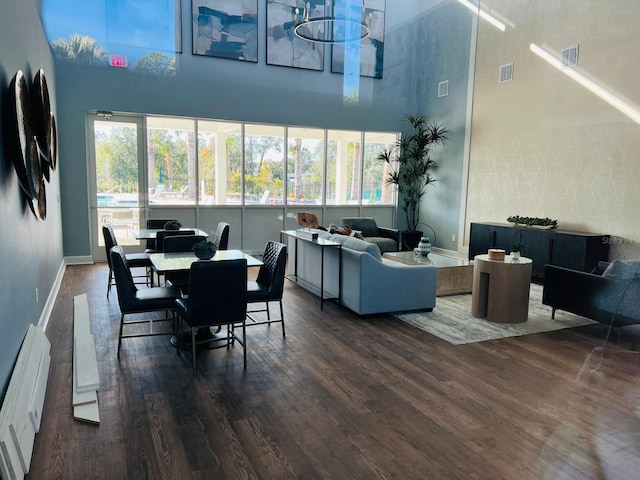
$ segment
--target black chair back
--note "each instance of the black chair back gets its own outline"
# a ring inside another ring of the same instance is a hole
[[[118,302],[122,313],[134,312],[138,304],[136,297],[137,288],[135,284],[130,270],[128,266],[126,256],[122,247],[116,245],[110,249],[110,254],[111,262],[114,274],[116,286],[118,294]]]
[[[103,235],[107,260],[110,270],[113,268],[112,265],[110,253],[112,248],[118,245],[113,228],[111,224],[104,224],[102,228]]]
[[[163,248],[165,253],[176,252],[187,252],[192,250],[194,246],[202,241],[206,241],[206,237],[199,235],[186,235],[184,236],[181,235],[177,236],[171,236],[164,238],[164,243]]]
[[[262,260],[263,264],[260,268],[256,281],[259,284],[269,289],[269,298],[273,300],[281,299],[283,294],[284,283],[286,263],[286,246],[281,243],[273,241],[268,241],[265,247]]]
[[[165,224],[170,221],[177,221],[177,219],[148,219],[146,222],[146,229],[164,229]],[[146,249],[156,250],[156,239],[148,239],[146,242]]]
[[[228,250],[228,244],[230,228],[229,224],[225,222],[219,222],[215,233],[213,242],[216,246],[216,250]]]
[[[190,270],[188,306],[187,311],[187,323],[192,327],[238,323],[244,322],[247,310],[247,262],[245,258],[235,260],[213,261],[198,261],[193,263]]]
[[[164,238],[172,236],[186,236],[191,235],[191,236],[195,235],[195,230],[161,230],[156,235],[156,252],[164,252]]]

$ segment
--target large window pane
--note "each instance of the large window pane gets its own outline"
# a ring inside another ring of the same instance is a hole
[[[209,121],[198,121],[198,150],[200,194],[199,203],[211,205],[241,204],[242,188],[242,125],[237,123]]]
[[[258,125],[246,124],[245,129],[245,204],[282,205],[284,200],[284,126]]]
[[[148,179],[150,205],[195,205],[196,193],[196,169],[195,124],[193,120],[164,117],[148,117],[147,123]]]
[[[358,204],[360,200],[361,156],[360,152],[361,140],[361,132],[355,131],[329,130],[327,138],[327,170],[326,205],[335,205]]]
[[[395,203],[394,189],[386,183],[389,171],[387,162],[377,160],[378,155],[384,151],[387,147],[395,143],[397,135],[389,133],[382,133],[366,132],[363,155],[363,163],[362,204],[383,204],[387,205]]]
[[[324,130],[318,129],[296,128],[288,128],[287,186],[288,204],[322,204],[323,191],[322,187],[324,156]]]
[[[137,127],[135,123],[129,123],[113,121],[101,121],[95,120],[93,124],[94,128],[95,150],[97,224],[98,229],[97,236],[99,246],[103,246],[102,225],[111,224],[114,229],[119,245],[136,245],[140,242],[133,236],[133,230],[138,228],[139,220],[138,156]]]

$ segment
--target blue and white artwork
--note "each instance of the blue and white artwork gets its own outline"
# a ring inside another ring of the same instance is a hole
[[[252,62],[258,62],[258,7],[257,0],[192,0],[193,44],[193,54],[200,55],[227,58]]]

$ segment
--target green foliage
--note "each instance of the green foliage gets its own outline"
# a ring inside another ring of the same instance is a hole
[[[419,220],[419,214],[420,202],[426,191],[426,187],[436,181],[430,172],[439,165],[431,158],[431,151],[434,146],[439,144],[444,145],[448,139],[446,135],[449,130],[436,123],[427,123],[428,118],[422,115],[418,116],[406,115],[405,118],[409,123],[412,129],[411,133],[403,133],[397,142],[378,155],[377,160],[389,164],[389,172],[386,180],[387,184],[395,185],[398,191],[400,208],[405,211],[407,224],[409,231],[416,231]]]
[[[158,52],[151,52],[140,59],[136,64],[135,71],[142,73],[157,76],[171,76],[175,75],[175,58],[167,56]]]
[[[532,226],[541,226],[555,228],[557,227],[558,222],[557,220],[553,220],[547,217],[546,218],[534,217],[523,217],[516,215],[508,217],[507,222],[514,223],[519,225]]]
[[[106,63],[107,52],[102,46],[98,44],[96,40],[88,36],[77,33],[70,35],[68,40],[61,38],[52,42],[51,47],[53,54],[56,59],[67,61],[72,61],[77,63],[89,65],[102,64]]]

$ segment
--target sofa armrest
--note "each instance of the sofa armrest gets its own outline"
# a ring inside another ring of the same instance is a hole
[[[542,303],[556,309],[563,310],[601,322],[610,322],[613,309],[603,307],[607,303],[613,303],[607,300],[613,296],[614,300],[617,290],[616,282],[608,278],[598,275],[547,264],[545,270]]]
[[[399,243],[399,230],[385,227],[378,227],[379,236],[392,239]]]

